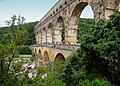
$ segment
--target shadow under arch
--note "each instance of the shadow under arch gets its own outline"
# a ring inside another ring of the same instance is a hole
[[[47,65],[49,61],[50,61],[48,52],[46,50],[44,53],[44,64]]]
[[[47,43],[53,43],[53,27],[52,23],[50,23],[48,24],[47,35]]]
[[[55,61],[59,61],[64,62],[65,60],[65,58],[63,54],[59,53],[56,55],[54,62]]]
[[[43,61],[43,57],[40,49],[39,48],[38,55],[38,65],[40,66],[44,66]]]
[[[65,60],[65,58],[63,54],[62,53],[58,53],[55,57],[53,64],[53,68],[57,68],[56,67],[61,65],[64,64]]]
[[[63,26],[64,24],[64,20],[62,16],[59,16],[56,23],[55,33],[54,31],[55,37],[54,36],[55,40],[55,44],[62,44],[62,35],[65,35],[63,34],[62,33]]]
[[[35,60],[35,66],[36,66],[40,65],[38,63],[38,55],[36,47],[34,50]]]
[[[38,55],[40,60],[43,60],[42,54],[40,49],[39,48]]]

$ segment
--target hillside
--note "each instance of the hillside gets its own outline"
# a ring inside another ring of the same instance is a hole
[[[25,23],[24,26],[27,30],[27,36],[28,36],[26,40],[25,42],[24,40],[24,45],[30,45],[35,44],[35,39],[34,30],[33,32],[35,25],[38,23],[36,22],[32,22],[28,23]],[[0,30],[0,44],[4,38],[4,34],[7,32],[9,27],[1,27]]]

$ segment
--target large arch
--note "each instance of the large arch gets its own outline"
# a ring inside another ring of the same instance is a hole
[[[54,39],[55,41],[54,40],[55,44],[62,44],[62,28],[64,20],[63,17],[59,16],[57,20],[56,26],[54,34]]]
[[[80,18],[88,18],[93,19],[94,18],[94,14],[91,6],[89,5],[87,5],[83,10],[80,15]]]
[[[49,23],[47,31],[47,43],[52,43],[53,41],[53,27],[52,23]]]
[[[42,40],[41,38],[42,42],[42,43],[46,43],[46,28],[45,27],[41,30],[42,34]]]
[[[82,2],[78,3],[76,6],[75,4],[75,8],[74,6],[70,14],[70,20],[69,25],[68,38],[68,42],[71,44],[76,44],[77,42],[77,32],[79,20],[79,18],[82,12],[85,8],[85,7],[89,5],[89,7],[90,5],[93,12],[94,15],[94,12],[92,6],[87,3],[88,2]]]

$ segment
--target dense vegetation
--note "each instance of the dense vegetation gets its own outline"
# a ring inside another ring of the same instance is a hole
[[[27,38],[24,42],[23,44],[25,45],[29,45],[27,46],[35,44],[36,40],[35,42],[35,38],[34,31],[33,32],[35,25],[38,23],[36,22],[32,22],[30,23],[24,23],[23,25],[26,30],[27,28],[27,33],[26,34]],[[2,39],[3,41],[4,37],[3,39],[3,33],[4,35],[7,31],[8,32],[9,27],[1,27],[0,30],[0,43]],[[19,27],[17,25],[13,27]]]
[[[33,22],[29,23],[24,23],[23,26],[26,31],[26,38],[23,43],[23,45],[26,47],[21,46],[23,47],[20,47],[17,49],[20,54],[32,54],[32,52],[30,48],[28,47],[31,45],[35,44],[36,43],[35,39],[34,30],[33,32],[35,25],[38,23],[36,22]],[[2,41],[5,40],[5,36],[4,35],[9,32],[9,27],[1,27],[0,30],[0,44],[5,42]],[[19,28],[19,25],[15,25],[17,26],[14,26],[14,28]]]
[[[32,78],[29,78],[25,72],[21,78],[20,76],[16,76],[14,72],[12,72],[11,76],[7,77],[7,79],[5,79],[4,78],[4,72],[6,71],[0,70],[0,76],[3,75],[0,78],[0,84],[3,86],[17,86],[15,85],[22,86],[119,86],[120,82],[120,12],[118,11],[114,11],[116,12],[112,15],[111,15],[109,20],[99,20],[94,26],[94,20],[85,21],[90,23],[90,25],[88,27],[87,24],[81,24],[79,22],[80,27],[79,25],[78,36],[79,42],[81,43],[80,48],[75,52],[71,54],[65,62],[61,61],[55,62],[53,64],[53,68],[52,66],[46,67],[37,67],[37,72],[38,70],[36,77]],[[9,42],[9,45],[5,45],[9,48],[10,46],[20,45],[19,42],[23,40],[17,40],[9,39],[12,40],[10,44]],[[1,48],[0,54],[2,54],[2,56],[6,55],[6,48],[2,48],[1,46],[0,50]],[[42,75],[47,73],[49,75],[48,76],[44,78],[42,78]],[[86,28],[82,28],[82,26],[82,25],[86,26]],[[13,44],[15,40],[15,45],[12,45],[12,42]],[[20,38],[18,34],[17,38],[18,39]],[[3,67],[0,64],[0,66],[2,69]],[[82,21],[86,20],[84,19],[80,20]],[[1,59],[0,59],[1,62],[3,60]],[[4,79],[4,82],[2,81],[3,79]]]
[[[13,61],[15,58],[19,58],[19,55],[16,49],[19,47],[23,45],[24,41],[25,41],[27,36],[26,37],[27,30],[25,28],[23,24],[24,22],[24,17],[19,16],[17,19],[17,16],[13,15],[15,16],[11,17],[11,21],[9,23],[10,27],[5,30],[5,33],[2,34],[2,38],[3,37],[0,41],[0,86],[16,86],[17,82],[17,78],[19,74],[20,73],[24,70],[21,68],[23,60],[22,62],[22,60],[17,62],[17,63]],[[14,27],[16,21],[18,21],[19,22],[17,27]]]
[[[34,31],[35,25],[38,23],[36,22],[30,22],[32,23],[28,23],[24,24],[26,29],[27,29],[28,33],[27,32],[28,38],[24,43],[24,45],[32,45],[36,43]]]
[[[91,34],[90,30],[91,32],[91,29],[93,29],[95,25],[95,20],[93,19],[80,18],[79,21],[77,32],[77,37],[78,43],[80,43],[82,38],[86,35]]]
[[[78,34],[83,36],[79,40],[81,44],[79,49],[75,52],[70,55],[66,61],[65,64],[60,64],[52,69],[50,73],[49,71],[48,77],[42,80],[39,84],[42,86],[84,86],[113,86],[111,85],[119,86],[120,82],[120,40],[120,12],[116,11],[115,12],[113,16],[112,14],[109,20],[99,20],[99,22],[97,22],[95,26],[91,27],[88,32],[84,31],[85,35],[82,35],[80,31],[80,34]]]

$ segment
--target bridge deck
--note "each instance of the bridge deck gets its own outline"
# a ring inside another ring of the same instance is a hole
[[[77,50],[80,46],[80,44],[37,44],[30,46],[33,47],[41,47],[39,46],[44,47],[48,47],[62,50],[73,51]]]

